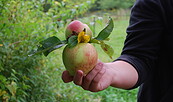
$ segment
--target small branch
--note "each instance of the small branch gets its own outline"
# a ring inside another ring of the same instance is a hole
[[[21,41],[17,41],[17,42],[12,43],[7,46],[10,46],[17,44],[22,42]]]

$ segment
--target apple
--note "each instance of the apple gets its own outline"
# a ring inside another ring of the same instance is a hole
[[[85,29],[86,33],[86,35],[90,35],[91,38],[92,36],[92,32],[90,28],[89,28],[87,24],[85,24],[78,20],[75,20],[70,23],[68,25],[65,32],[65,35],[67,39],[73,35],[77,35]]]
[[[81,70],[83,71],[85,75],[91,71],[94,67],[96,64],[98,59],[98,55],[96,50],[94,46],[89,43],[78,43],[77,45],[71,48],[70,48],[68,44],[65,48],[64,48],[62,57],[65,68],[69,71],[70,75],[74,76],[74,75],[77,70]]]

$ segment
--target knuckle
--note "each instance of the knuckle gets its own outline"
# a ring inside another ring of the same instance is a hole
[[[74,84],[78,85],[79,84],[75,81],[74,80]]]
[[[96,87],[89,90],[92,92],[97,92],[102,91],[101,86],[100,88],[98,84],[97,86],[94,86]]]
[[[89,76],[86,76],[84,80],[86,81],[84,82],[89,82],[91,80]]]
[[[103,75],[106,71],[106,69],[104,67],[102,70],[98,72],[99,75]]]
[[[97,66],[93,69],[96,71],[100,70],[100,67]]]
[[[74,85],[75,83],[76,85],[80,86],[80,83],[76,81],[74,81]]]
[[[93,88],[89,90],[92,92],[98,92],[100,90],[96,89]]]
[[[102,69],[103,65],[103,63],[99,63],[95,66],[94,70],[98,71]]]
[[[84,86],[81,87],[85,90],[88,90],[88,87]]]

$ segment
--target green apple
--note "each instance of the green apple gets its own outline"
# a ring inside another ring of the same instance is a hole
[[[73,76],[77,70],[81,70],[83,71],[85,75],[93,69],[96,64],[98,60],[98,55],[96,50],[94,46],[89,43],[78,43],[77,45],[71,48],[70,49],[69,45],[68,45],[64,48],[62,57],[65,68],[69,71],[70,75],[72,75]]]

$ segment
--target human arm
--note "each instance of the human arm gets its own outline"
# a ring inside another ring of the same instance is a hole
[[[62,75],[62,78],[65,83],[73,81],[75,84],[81,86],[83,89],[88,90],[94,92],[100,91],[105,89],[110,86],[116,87],[117,88],[128,89],[132,87],[136,84],[138,77],[138,75],[136,71],[133,66],[126,62],[122,61],[117,61],[109,63],[98,62],[94,69],[88,74],[85,77],[82,71],[78,70],[75,75],[74,77],[70,76],[68,73],[68,71],[64,71]]]

